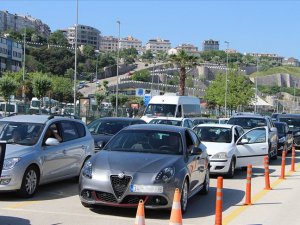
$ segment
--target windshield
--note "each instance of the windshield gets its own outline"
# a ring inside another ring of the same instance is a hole
[[[43,125],[41,124],[26,123],[14,122],[6,122],[2,121],[4,122],[0,122],[0,140],[6,141],[9,143],[13,144],[17,144],[29,146],[34,145],[38,141],[42,131]]]
[[[165,120],[159,119],[156,119],[152,120],[148,123],[151,124],[160,124],[169,125],[180,126],[182,125],[182,121],[172,120]]]
[[[234,118],[230,118],[228,122],[227,123],[229,124],[238,125],[245,129],[251,129],[256,127],[267,126],[266,120],[263,118],[259,118],[241,117],[238,117]]]
[[[278,133],[285,133],[285,125],[283,124],[275,123],[275,127],[277,128]]]
[[[146,109],[145,114],[147,116],[162,116],[171,117],[175,117],[176,105],[166,104],[149,104]]]
[[[193,124],[195,125],[193,126],[200,124],[217,124],[220,122],[216,119],[209,119],[206,118],[202,119],[194,119]]]
[[[129,126],[131,122],[127,121],[110,121],[96,120],[87,125],[87,126],[89,130],[92,134],[98,134],[113,135],[115,134],[125,127]]]
[[[133,152],[148,153],[168,154],[177,155],[182,154],[183,150],[182,144],[181,137],[179,133],[163,131],[149,130],[123,130],[114,137],[106,146],[104,150],[115,151]]]
[[[194,130],[198,136],[201,141],[206,142],[212,142],[227,143],[231,143],[232,139],[232,133],[230,128],[212,127],[195,127]]]
[[[300,118],[280,118],[279,116],[279,121],[282,122],[286,122],[288,124],[289,128],[294,129],[300,129]]]

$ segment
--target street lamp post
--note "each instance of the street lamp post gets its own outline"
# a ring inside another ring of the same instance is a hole
[[[153,66],[151,80],[150,94],[152,99],[153,93],[152,95],[153,89],[153,84],[154,74],[155,62],[153,58]]]
[[[118,93],[119,89],[118,91],[119,87],[118,88],[119,84],[119,62],[120,46],[120,23],[121,25],[120,21],[117,21],[118,25],[118,41],[117,56],[117,77],[116,92],[116,106],[115,104],[116,111],[115,116],[118,117]]]
[[[254,112],[257,113],[257,108],[258,94],[257,79],[257,77],[253,79],[255,79],[255,105]],[[258,73],[258,56],[257,58],[257,62],[256,69]]]
[[[75,34],[75,63],[74,80],[74,115],[76,115],[76,95],[77,87],[76,89],[77,75],[77,45],[78,29],[78,0],[76,0],[76,17]]]
[[[228,84],[228,56],[229,46],[229,42],[227,41],[224,42],[227,44],[227,49],[226,53],[227,51],[226,64],[226,73],[225,88],[225,117],[227,117],[227,100]]]
[[[294,108],[293,106],[294,110],[294,114],[296,110],[296,97],[295,93],[296,89],[295,91],[297,83],[294,83]]]
[[[25,53],[26,37],[26,26],[25,28],[24,39],[23,48],[24,46],[23,55],[23,80],[22,93],[22,97],[25,103],[25,88],[24,84],[25,78],[25,59],[26,53]]]

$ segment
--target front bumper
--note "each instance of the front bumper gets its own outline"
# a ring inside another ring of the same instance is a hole
[[[16,165],[13,169],[9,170],[3,170],[0,179],[0,192],[5,191],[10,191],[19,190],[21,187],[23,176],[23,171],[19,169]]]
[[[181,188],[181,184],[178,179],[174,178],[168,183],[158,183],[152,182],[155,178],[157,174],[147,173],[142,174],[130,174],[126,175],[131,177],[130,181],[126,187],[123,193],[118,195],[115,191],[120,187],[115,186],[115,190],[112,185],[109,174],[93,175],[93,179],[89,179],[81,175],[79,185],[79,194],[80,200],[84,203],[91,205],[103,205],[119,207],[137,207],[139,200],[143,199],[146,208],[154,209],[167,208],[171,208],[175,189],[177,188]],[[132,186],[133,185],[141,185],[158,186],[162,186],[163,191],[155,193],[153,192],[134,192]]]
[[[228,172],[230,168],[230,159],[218,160],[214,160],[210,159],[210,174],[224,174],[228,173]]]

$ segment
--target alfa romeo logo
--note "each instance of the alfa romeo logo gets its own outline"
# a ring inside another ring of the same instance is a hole
[[[118,178],[123,179],[125,176],[124,172],[122,172],[118,174]]]

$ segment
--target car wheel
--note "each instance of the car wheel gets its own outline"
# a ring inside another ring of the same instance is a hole
[[[188,199],[188,184],[187,180],[185,180],[181,191],[181,199],[180,204],[181,202],[181,209],[183,215],[185,213],[187,209]]]
[[[235,173],[235,158],[232,158],[231,161],[228,172],[227,172],[226,176],[229,178],[233,178]]]
[[[210,184],[209,169],[208,169],[206,173],[205,178],[203,185],[203,187],[199,193],[202,195],[207,195],[209,191]]]
[[[26,169],[26,170],[23,177],[21,187],[19,191],[18,190],[18,195],[22,197],[27,198],[31,197],[35,194],[39,180],[39,175],[38,171],[35,166],[31,166]]]

